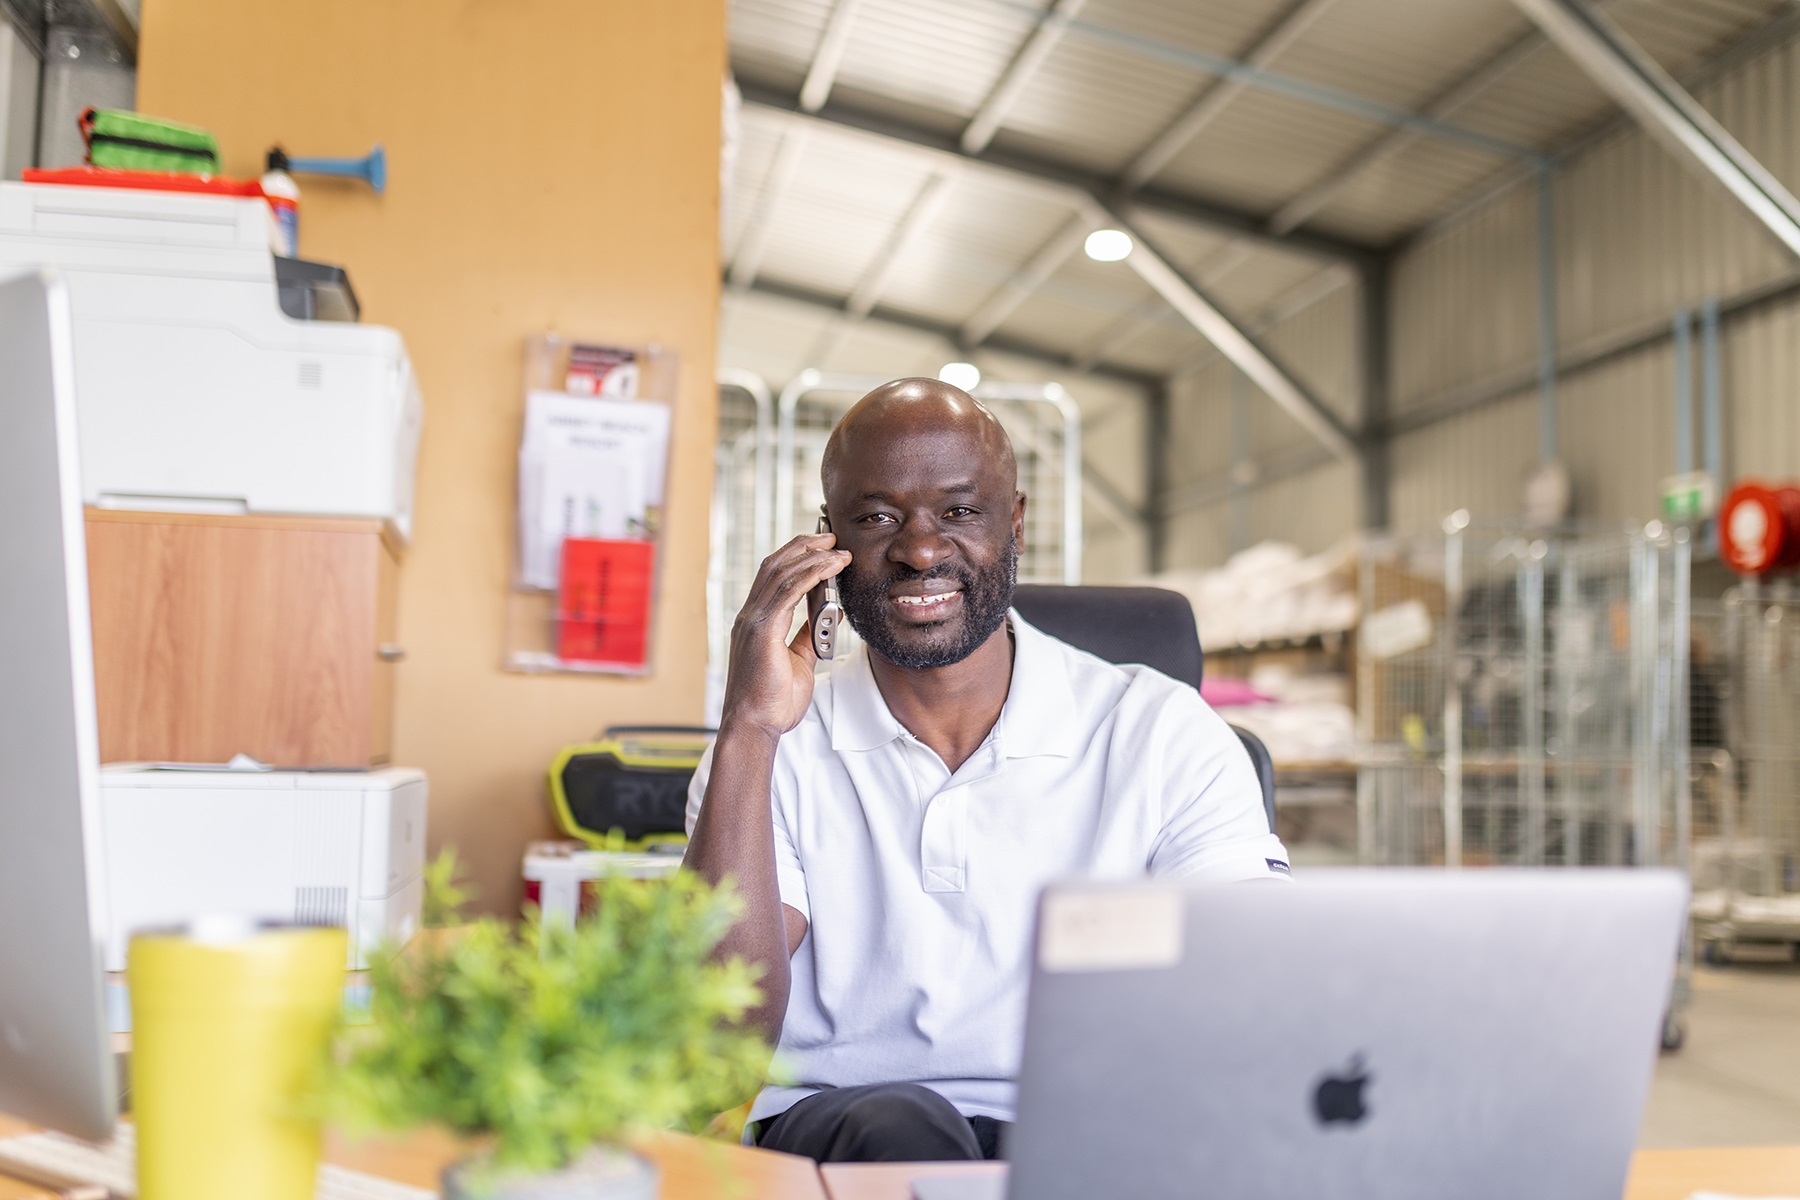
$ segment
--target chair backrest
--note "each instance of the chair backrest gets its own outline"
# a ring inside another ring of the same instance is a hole
[[[1165,589],[1152,587],[1027,585],[1017,587],[1013,605],[1035,627],[1110,662],[1144,664],[1198,689],[1203,677],[1203,656],[1192,605],[1184,595]]]
[[[1079,586],[1024,584],[1017,587],[1013,605],[1031,625],[1080,649],[1117,664],[1143,664],[1199,689],[1203,675],[1203,655],[1191,602],[1179,593],[1155,587]],[[1256,773],[1271,831],[1275,823],[1275,790],[1271,756],[1259,738],[1245,730],[1234,727]]]

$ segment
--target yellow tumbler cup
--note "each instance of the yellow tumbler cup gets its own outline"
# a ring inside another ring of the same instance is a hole
[[[132,1108],[137,1128],[138,1200],[313,1200],[321,1143],[320,1121],[309,1092],[326,1058],[327,1040],[342,1001],[347,951],[346,933],[338,928],[271,926],[204,918],[179,931],[139,933],[130,941],[127,974],[132,1013]]]

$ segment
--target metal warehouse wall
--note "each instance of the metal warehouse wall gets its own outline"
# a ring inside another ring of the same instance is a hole
[[[1233,445],[1232,398],[1235,370],[1220,357],[1172,384],[1165,466],[1169,500],[1164,565],[1171,568],[1216,566],[1233,550],[1268,539],[1290,542],[1310,553],[1325,548],[1361,524],[1358,473],[1354,466],[1332,460],[1289,415],[1241,377],[1234,382],[1246,398],[1247,428],[1235,435],[1245,440],[1262,476],[1244,486],[1242,498],[1234,498],[1231,471]],[[1357,348],[1360,317],[1356,289],[1347,282],[1270,330],[1264,340],[1274,353],[1350,425],[1360,421],[1361,397]]]
[[[1723,306],[1722,360],[1726,473],[1800,474],[1800,349],[1800,272],[1746,216],[1636,128],[1623,128],[1596,140],[1558,173],[1554,189],[1558,309],[1560,453],[1573,473],[1579,516],[1648,519],[1658,511],[1657,481],[1674,471],[1674,353],[1669,331],[1675,311],[1716,296]],[[1396,528],[1429,528],[1455,507],[1497,515],[1517,512],[1525,474],[1537,463],[1536,194],[1527,183],[1429,232],[1398,258],[1393,274],[1393,445],[1392,518]],[[1695,91],[1699,100],[1791,189],[1800,183],[1800,43],[1791,40],[1763,52]]]

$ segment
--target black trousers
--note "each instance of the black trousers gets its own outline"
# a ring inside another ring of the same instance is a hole
[[[805,1098],[778,1116],[756,1123],[755,1140],[759,1147],[809,1157],[819,1162],[943,1161],[997,1159],[1001,1132],[1009,1124],[990,1117],[964,1117],[945,1098],[918,1084],[898,1083],[827,1089]]]

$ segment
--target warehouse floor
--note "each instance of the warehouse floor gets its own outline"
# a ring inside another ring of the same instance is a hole
[[[1646,1147],[1800,1144],[1800,965],[1784,961],[1743,961],[1756,951],[1746,947],[1731,967],[1695,969],[1685,1046],[1679,1052],[1662,1055],[1658,1065],[1639,1142]]]

